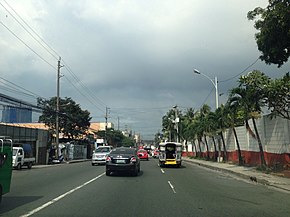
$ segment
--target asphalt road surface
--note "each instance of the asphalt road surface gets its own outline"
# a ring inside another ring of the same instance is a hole
[[[64,216],[78,216],[133,217],[143,217],[154,216],[158,217],[213,216],[290,216],[290,198],[289,194],[277,191],[258,184],[244,181],[230,175],[205,169],[192,164],[184,163],[181,168],[159,168],[157,159],[141,162],[141,171],[137,177],[130,176],[130,174],[115,174],[111,176],[105,176],[105,166],[91,166],[90,161],[73,164],[64,164],[42,168],[23,169],[19,171],[13,170],[11,192],[4,195],[0,210],[0,216],[53,216],[57,217]]]

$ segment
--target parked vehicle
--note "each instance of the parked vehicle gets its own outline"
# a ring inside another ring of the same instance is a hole
[[[12,149],[13,143],[12,145],[12,140],[10,139],[1,138],[0,141],[0,204],[2,200],[2,196],[10,191],[11,180],[12,172]]]
[[[137,152],[135,148],[120,147],[112,150],[110,154],[107,156],[106,161],[106,175],[108,176],[113,172],[129,172],[133,174],[131,175],[137,176],[140,171],[140,160],[137,154]]]
[[[92,163],[91,161],[92,166],[96,165],[97,164],[104,164],[106,163],[106,159],[107,155],[111,152],[112,148],[112,146],[100,146],[96,148],[93,152],[92,159]]]
[[[155,150],[154,148],[153,154],[153,158],[159,158],[160,151],[158,151],[160,150],[156,148]]]
[[[173,165],[179,167],[181,167],[182,159],[182,145],[181,143],[171,142],[167,142],[163,143],[160,143],[159,146],[160,153],[159,156],[159,163],[160,167],[163,167],[169,165]]]
[[[13,157],[12,164],[13,168],[20,169],[24,166],[27,166],[28,169],[30,169],[33,167],[31,166],[35,164],[35,157],[33,157],[32,148],[30,144],[17,144],[17,147],[15,144],[13,147]]]
[[[148,161],[149,159],[149,155],[147,151],[143,149],[139,149],[137,152],[137,154],[139,158],[140,159],[144,159]]]

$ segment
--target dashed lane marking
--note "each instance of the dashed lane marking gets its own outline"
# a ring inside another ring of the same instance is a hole
[[[57,197],[46,203],[31,211],[26,214],[19,216],[22,217],[27,217],[32,215],[47,207],[60,200],[69,195],[85,186],[98,179],[102,177],[105,173],[103,173],[98,176],[92,179],[77,187]]]
[[[173,185],[172,185],[170,181],[168,181],[168,183],[171,188],[174,194],[175,192],[176,194],[176,192]]]

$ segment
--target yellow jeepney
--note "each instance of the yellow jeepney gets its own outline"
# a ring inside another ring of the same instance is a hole
[[[163,167],[169,165],[178,166],[176,167],[181,167],[182,159],[182,143],[170,142],[159,143],[159,148],[160,152],[159,157],[159,163],[160,167]]]

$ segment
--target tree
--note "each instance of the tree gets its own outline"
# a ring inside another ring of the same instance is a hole
[[[223,148],[223,161],[227,161],[227,151],[225,143],[225,141],[223,133],[228,126],[227,123],[227,112],[224,107],[223,105],[216,109],[215,113],[216,117],[216,120],[215,120],[217,124],[218,130],[217,129],[219,136],[220,134],[220,139],[218,141],[219,146],[218,148],[220,153],[221,147],[220,142],[222,142]]]
[[[243,165],[244,163],[243,157],[241,151],[240,146],[235,127],[243,125],[243,120],[241,116],[240,114],[239,116],[240,111],[239,106],[238,108],[237,104],[229,105],[228,102],[225,106],[225,110],[227,115],[227,120],[228,124],[233,131],[237,147],[238,151],[238,155],[239,165]]]
[[[167,114],[162,117],[162,130],[166,139],[166,137],[171,141],[175,141],[177,136],[176,134],[175,125],[173,121],[174,119],[175,121],[175,113],[174,109],[172,109],[168,111]]]
[[[290,120],[290,78],[289,73],[290,72],[286,73],[284,77],[280,79],[271,80],[271,81],[266,88],[267,94],[267,100],[268,107],[271,111],[271,115],[275,117],[278,116]]]
[[[209,124],[207,117],[210,112],[211,108],[206,104],[204,104],[200,110],[199,115],[200,116],[197,116],[199,119],[198,136],[199,144],[202,143],[202,136],[204,139],[207,152],[207,159],[209,159],[209,149],[206,137],[206,133],[208,132],[207,127]]]
[[[265,75],[259,71],[255,70],[251,72],[246,76],[241,76],[239,80],[239,87],[234,88],[230,91],[229,102],[230,105],[239,107],[242,111],[244,122],[245,120],[246,127],[250,134],[256,139],[257,139],[260,152],[261,166],[266,166],[266,162],[265,160],[263,148],[259,134],[257,128],[255,119],[259,118],[262,111],[262,107],[266,105],[266,93],[265,88],[270,83],[270,78]],[[249,125],[248,120],[251,119],[254,127],[255,133],[253,133]]]
[[[91,121],[90,113],[86,110],[82,110],[79,104],[78,104],[70,98],[65,97],[67,98],[59,99],[59,132],[62,133],[69,138],[76,138],[81,135],[85,134],[90,125],[90,119]],[[56,97],[52,97],[50,100],[46,100],[39,98],[38,101],[38,106],[43,107],[43,113],[39,118],[39,122],[43,122],[48,126],[50,130],[55,130],[56,124]]]
[[[193,136],[192,124],[194,119],[195,113],[194,109],[190,108],[186,111],[185,115],[183,115],[181,123],[182,129],[181,136],[182,134],[182,139],[184,139],[185,140],[186,150],[188,153],[188,149],[187,142],[191,140],[192,140],[194,135]]]
[[[162,140],[163,135],[158,131],[155,135],[154,138],[154,143],[155,145],[159,144]]]
[[[215,112],[209,112],[205,119],[205,135],[206,135],[212,138],[213,143],[214,147],[214,154],[213,159],[216,161],[218,153],[214,137],[217,133],[218,128],[217,117]],[[205,141],[207,144],[207,140],[205,136]]]
[[[104,130],[100,130],[96,132],[97,138],[107,138],[107,144],[114,147],[120,146],[121,143],[122,145],[122,140],[124,136],[121,131],[114,131],[116,130],[109,128],[111,129],[107,129],[107,131]]]
[[[249,20],[253,20],[260,15],[260,19],[256,20],[254,26],[259,32],[255,34],[258,50],[262,52],[260,59],[264,61],[268,64],[277,64],[279,67],[286,63],[289,57],[290,53],[290,0],[269,0],[269,5],[265,9],[258,7],[253,10],[248,12],[247,16]]]

